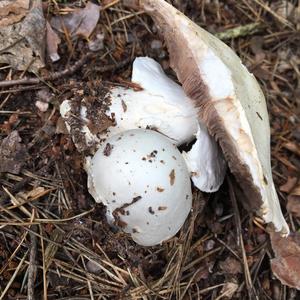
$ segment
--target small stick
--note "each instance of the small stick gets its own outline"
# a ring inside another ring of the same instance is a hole
[[[17,85],[33,85],[41,83],[45,83],[47,81],[53,81],[70,75],[74,73],[79,69],[83,66],[82,65],[95,53],[89,53],[83,57],[78,61],[71,67],[70,68],[66,68],[65,70],[53,73],[48,76],[39,78],[25,78],[21,79],[4,81],[0,81],[0,88],[3,87],[7,87]],[[105,66],[97,67],[97,66],[92,69],[95,71],[100,72],[102,73],[123,68],[124,67],[129,63],[131,62],[131,58],[129,58],[117,64],[103,65]],[[15,92],[14,90],[10,92]],[[16,92],[18,91],[17,89]]]
[[[64,71],[55,72],[49,75],[42,78],[25,78],[14,80],[10,80],[0,81],[0,87],[6,87],[16,85],[24,85],[31,84],[31,85],[40,83],[44,81],[52,81],[69,75],[72,74],[82,67],[87,60],[95,54],[91,52],[90,52],[85,55],[72,66],[63,70]]]

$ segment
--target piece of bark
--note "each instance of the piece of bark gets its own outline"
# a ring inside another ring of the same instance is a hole
[[[7,172],[15,174],[19,174],[22,167],[25,163],[28,154],[25,146],[21,144],[21,139],[17,131],[13,131],[5,138],[4,138],[0,145],[0,173]]]

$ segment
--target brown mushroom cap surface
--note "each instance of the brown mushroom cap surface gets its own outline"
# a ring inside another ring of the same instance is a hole
[[[140,0],[139,4],[152,18],[161,31],[169,51],[171,65],[183,87],[184,91],[195,103],[199,110],[199,117],[206,125],[210,133],[220,144],[231,171],[235,175],[236,179],[247,197],[247,202],[245,206],[261,215],[265,222],[273,224],[275,230],[288,235],[289,229],[282,214],[277,194],[274,186],[270,161],[270,129],[267,109],[264,96],[255,78],[241,62],[239,57],[226,45],[214,36],[198,26],[172,6],[163,0]]]

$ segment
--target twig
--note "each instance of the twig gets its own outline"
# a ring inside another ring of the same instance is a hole
[[[28,300],[33,300],[35,299],[34,292],[35,288],[35,284],[37,269],[36,261],[37,253],[37,239],[36,235],[30,232],[29,234],[31,243],[30,248],[30,261],[28,269],[28,287],[27,292]],[[36,232],[37,230],[37,226],[33,224],[32,229],[32,230]]]
[[[82,67],[86,61],[94,55],[94,53],[90,52],[85,55],[72,66],[63,70],[64,71],[55,72],[47,76],[40,78],[26,78],[14,80],[4,81],[0,81],[0,87],[6,87],[15,85],[19,85],[36,84],[46,81],[53,81],[72,74]]]
[[[251,276],[247,260],[242,233],[241,226],[241,221],[238,206],[233,187],[232,183],[230,178],[228,176],[227,183],[228,181],[229,192],[230,198],[232,202],[234,213],[234,217],[236,225],[237,234],[238,240],[238,245],[239,245],[241,249],[243,262],[245,279],[247,289],[248,293],[249,299],[253,299],[258,297],[255,297],[255,293]]]
[[[14,80],[4,81],[0,81],[0,88],[3,87],[7,87],[17,85],[31,85],[35,84],[44,83],[48,81],[53,81],[70,75],[74,73],[79,69],[83,66],[82,65],[95,53],[89,53],[83,57],[73,65],[73,66],[62,71],[56,72],[48,76],[39,78],[26,78]],[[105,66],[97,67],[97,66],[92,69],[95,71],[100,72],[102,73],[123,68],[124,67],[131,61],[131,58],[129,58],[117,64],[103,65]],[[11,91],[9,92],[15,92],[13,91],[15,90]]]
[[[16,89],[10,89],[2,91],[0,91],[0,94],[4,94],[15,93],[23,91],[32,90],[41,89],[41,85],[30,85],[28,86],[20,87]]]
[[[43,229],[41,225],[39,225],[40,239],[41,250],[42,258],[42,263],[43,281],[43,300],[47,300],[48,299],[47,286],[47,272],[45,258],[45,248],[43,236]]]
[[[128,58],[116,64],[103,66],[99,67],[95,66],[93,69],[94,70],[101,73],[111,71],[115,69],[116,70],[120,69],[124,67],[129,63],[131,62],[131,58]]]

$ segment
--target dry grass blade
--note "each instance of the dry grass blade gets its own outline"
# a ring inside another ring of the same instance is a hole
[[[262,8],[268,12],[278,20],[279,22],[293,30],[295,29],[293,25],[286,19],[279,15],[270,8],[268,4],[260,0],[253,0],[258,4],[262,7]]]
[[[1,295],[0,296],[0,300],[4,299],[6,298],[4,298],[7,292],[13,283],[15,279],[22,267],[24,263],[26,258],[29,251],[26,251],[19,263],[17,267],[14,272],[9,281],[6,285],[5,289],[3,290]]]
[[[255,290],[253,284],[248,264],[247,257],[245,250],[242,232],[240,214],[232,182],[230,178],[228,177],[229,192],[233,207],[236,226],[238,243],[240,247],[242,255],[243,261],[245,280],[248,293],[249,299],[252,299],[257,298]]]

